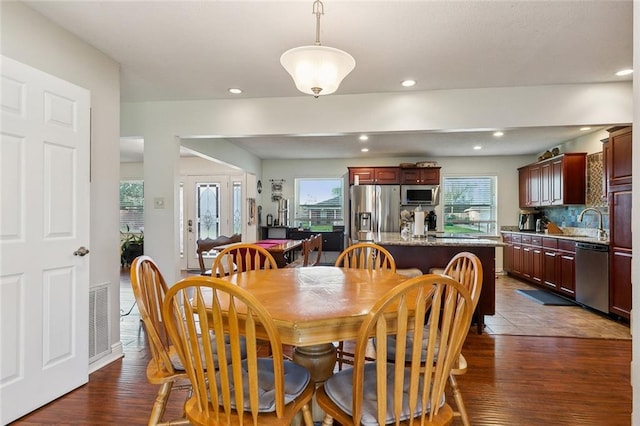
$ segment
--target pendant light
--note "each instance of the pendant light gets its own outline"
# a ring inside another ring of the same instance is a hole
[[[313,4],[313,12],[316,16],[316,38],[315,45],[310,45],[293,48],[283,53],[280,59],[281,64],[293,79],[298,90],[307,94],[311,94],[316,97],[333,93],[337,90],[341,82],[355,67],[355,60],[351,55],[344,51],[334,48],[320,45],[320,19],[324,12],[323,3],[319,0],[315,0]]]

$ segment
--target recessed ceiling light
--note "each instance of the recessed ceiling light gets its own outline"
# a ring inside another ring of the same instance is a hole
[[[591,127],[583,127],[578,130],[582,131],[586,131],[591,129]]]
[[[473,149],[476,150],[481,150],[482,148],[482,146],[476,145],[478,146],[474,146]]]
[[[414,80],[409,79],[401,82],[402,86],[405,87],[412,87],[416,85],[416,81]]]
[[[360,135],[359,138],[360,141],[366,141],[370,138],[366,135]]]
[[[361,152],[369,152],[369,149],[367,148],[363,148],[362,147]]]
[[[233,94],[240,94],[242,93],[242,89],[236,88],[229,88],[228,91]]]
[[[633,73],[633,69],[624,69],[617,72],[616,71],[616,76],[624,76],[629,75]]]
[[[498,137],[500,137],[504,135],[504,133],[500,131],[497,131],[493,133],[493,136]]]

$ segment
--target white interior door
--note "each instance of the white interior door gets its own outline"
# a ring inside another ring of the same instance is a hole
[[[0,356],[0,423],[5,424],[88,382],[88,330],[89,258],[78,252],[80,246],[89,247],[89,194],[90,93],[86,90],[8,58],[2,57],[1,135],[0,152],[1,178],[0,261]]]

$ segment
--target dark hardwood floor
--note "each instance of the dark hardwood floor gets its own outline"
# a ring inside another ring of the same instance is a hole
[[[457,378],[473,425],[607,425],[631,425],[632,393],[630,382],[631,340],[485,334],[479,335],[471,332],[466,340],[464,353],[469,365],[467,374]],[[145,334],[135,316],[123,318],[125,357],[92,374],[88,384],[78,389],[17,421],[15,425],[145,425],[158,388],[146,382],[145,370],[149,357]],[[179,417],[185,396],[184,391],[173,391],[164,419]],[[461,425],[460,420],[454,420],[454,425]]]

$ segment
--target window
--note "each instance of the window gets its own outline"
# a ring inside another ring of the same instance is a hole
[[[141,233],[144,229],[144,188],[143,181],[120,181],[120,231],[127,233]]]
[[[220,235],[219,211],[220,205],[220,185],[217,183],[210,183],[198,182],[196,185],[196,212],[197,216],[196,221],[196,234],[197,238],[202,239],[208,238],[215,239]]]
[[[311,179],[304,179],[300,178],[295,180],[295,215],[292,226],[313,231],[332,231],[334,225],[343,225],[344,221],[343,216],[343,180],[338,178],[328,179],[321,178]]]
[[[235,234],[242,234],[242,181],[233,181],[232,184],[232,202],[233,233]]]
[[[443,177],[443,195],[444,203],[443,207],[444,225],[444,231],[452,233],[478,233],[492,235],[497,235],[497,221],[496,216],[497,195],[496,186],[497,178],[493,176],[466,176],[464,177]]]

